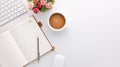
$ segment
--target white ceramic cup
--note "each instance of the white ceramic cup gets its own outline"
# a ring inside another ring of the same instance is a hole
[[[66,25],[66,20],[64,15],[58,12],[54,12],[56,13],[53,13],[49,16],[48,21],[48,25],[50,28],[51,29],[54,31],[60,31],[64,29]],[[65,23],[63,27],[59,29],[53,28],[50,24],[50,17],[55,14],[61,14],[59,15],[63,16],[64,20],[65,18]]]

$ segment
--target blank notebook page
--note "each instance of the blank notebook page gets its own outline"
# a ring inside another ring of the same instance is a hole
[[[27,61],[22,53],[17,45],[17,44],[12,36],[9,31],[7,31],[3,33],[0,35],[0,66],[3,67],[21,67],[27,63]]]
[[[39,37],[40,45],[39,49],[40,47],[40,54],[42,55],[51,50],[52,48],[43,34],[36,22],[33,17],[29,17],[31,18],[26,19],[26,21],[22,22],[12,29],[11,30],[12,35],[16,41],[21,50],[28,61],[28,62],[33,60],[37,58],[37,37]]]

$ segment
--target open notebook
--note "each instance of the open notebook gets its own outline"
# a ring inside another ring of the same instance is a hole
[[[40,47],[39,45],[40,50],[39,53],[40,51],[40,56],[52,50],[52,47],[48,40],[46,38],[43,32],[42,31],[42,30],[38,25],[33,17],[32,16],[30,17],[22,22],[22,23],[17,24],[17,25],[9,30],[4,32],[5,33],[0,34],[0,66],[5,67],[22,67],[27,64],[36,59],[37,57],[37,37],[39,37]]]

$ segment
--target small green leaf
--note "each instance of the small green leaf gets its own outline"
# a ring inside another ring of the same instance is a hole
[[[46,6],[41,6],[40,11],[42,12],[44,12],[48,9],[44,7]]]
[[[28,2],[31,1],[33,0],[28,0]]]
[[[56,3],[55,2],[55,0],[51,0],[52,4]]]

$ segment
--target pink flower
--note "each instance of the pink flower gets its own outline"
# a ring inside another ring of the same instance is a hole
[[[29,9],[33,9],[34,5],[32,1],[31,1],[27,3],[29,4],[28,5]]]
[[[37,3],[36,7],[39,8],[42,6],[40,2],[37,2]]]
[[[46,0],[41,0],[41,5],[44,5],[48,2]]]
[[[44,6],[49,9],[52,8],[52,4],[53,3],[49,2]]]
[[[36,8],[33,8],[34,13],[37,14],[39,11],[39,9],[35,7]]]
[[[38,2],[40,0],[33,0],[34,2]]]

